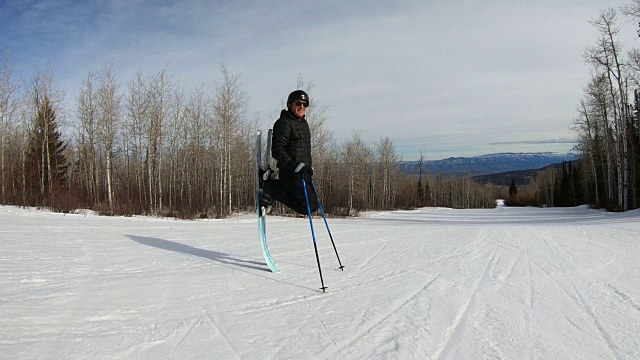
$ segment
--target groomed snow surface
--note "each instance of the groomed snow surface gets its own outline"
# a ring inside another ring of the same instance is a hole
[[[369,213],[360,218],[328,219],[345,270],[341,272],[322,219],[314,219],[326,293],[322,293],[308,220],[270,216],[267,224],[270,250],[282,273],[269,273],[261,254],[255,216],[250,214],[224,220],[183,221],[174,219],[103,217],[87,214],[68,215],[0,206],[0,359],[640,359],[640,211],[612,214],[580,207],[567,209],[499,208],[487,210],[459,210],[427,208],[411,211]]]

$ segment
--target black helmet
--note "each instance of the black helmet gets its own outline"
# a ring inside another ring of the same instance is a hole
[[[309,104],[310,103],[308,94],[305,91],[301,90],[295,90],[289,94],[287,101],[287,104],[300,100],[301,101],[305,101]]]

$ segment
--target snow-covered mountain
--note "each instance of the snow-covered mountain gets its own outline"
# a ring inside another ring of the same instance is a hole
[[[499,153],[482,155],[471,157],[453,157],[441,160],[433,160],[425,161],[423,165],[423,171],[433,174],[452,174],[469,175],[473,176],[497,173],[520,170],[537,169],[553,164],[569,161],[578,160],[578,155],[571,153],[538,152],[540,153]],[[419,174],[419,161],[402,162],[404,172],[410,174]]]

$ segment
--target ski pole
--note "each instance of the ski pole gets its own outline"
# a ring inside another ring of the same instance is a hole
[[[311,184],[314,191],[318,200],[319,209],[320,209],[322,215],[330,238],[335,252],[340,266],[339,268],[343,271],[344,267],[341,263],[337,250],[336,246],[331,233],[324,211],[315,186],[313,179],[311,179]]]
[[[313,242],[319,271],[321,283],[321,288],[324,293],[326,288],[324,285],[321,268],[319,258],[315,235],[312,220],[312,216],[309,203],[308,195],[306,187],[306,182],[303,175],[302,179],[302,183],[306,202],[308,215],[309,219]]]

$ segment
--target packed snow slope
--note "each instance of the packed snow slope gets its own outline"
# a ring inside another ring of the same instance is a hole
[[[268,217],[269,247],[282,273],[269,273],[261,254],[256,219],[249,214],[226,220],[183,221],[170,219],[105,217],[90,215],[67,215],[0,206],[0,359],[519,359],[640,359],[640,212],[613,214],[580,207],[567,209],[503,208],[484,210],[421,209],[412,211],[370,213],[358,218],[328,220],[345,271],[341,272],[322,219],[314,219],[326,293],[322,291],[307,218]]]

